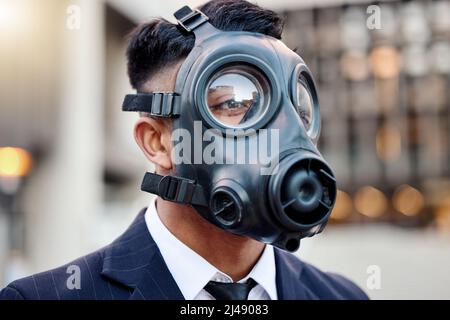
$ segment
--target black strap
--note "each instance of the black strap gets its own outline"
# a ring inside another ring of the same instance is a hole
[[[163,176],[153,173],[147,172],[145,175],[141,186],[141,190],[147,192],[158,195],[165,200],[183,204],[189,204],[207,206],[207,202],[204,195],[203,188],[192,180],[184,178],[172,176]]]
[[[193,10],[188,6],[184,6],[173,14],[177,20],[179,25],[187,32],[191,32],[198,27],[210,19],[199,10]]]
[[[141,112],[146,112],[153,116],[169,118],[174,117],[180,115],[180,100],[181,98],[179,94],[172,92],[156,92],[152,93],[145,93],[129,94],[125,96],[122,106],[122,111]]]

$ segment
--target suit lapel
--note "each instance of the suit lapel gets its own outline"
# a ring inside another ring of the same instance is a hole
[[[125,233],[106,248],[103,263],[102,275],[109,278],[130,288],[131,292],[130,299],[151,299],[158,300],[169,299],[177,300],[184,299],[175,281],[169,271],[158,249],[156,244],[150,234],[146,225],[144,216],[146,209],[143,209]]]
[[[277,290],[279,300],[302,300],[311,298],[305,285],[301,282],[300,278],[303,266],[295,256],[289,253],[283,251],[275,247],[276,276]]]
[[[176,283],[166,265],[158,249],[153,256],[145,269],[144,268],[143,276],[129,299],[136,300],[184,300],[184,298]]]

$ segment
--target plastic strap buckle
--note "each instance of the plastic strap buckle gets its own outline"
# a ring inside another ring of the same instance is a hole
[[[153,93],[153,100],[151,106],[151,114],[155,116],[162,117],[171,117],[179,114],[179,110],[176,110],[177,103],[180,97],[177,93]]]
[[[185,6],[180,9],[173,14],[177,20],[179,25],[187,32],[191,32],[198,27],[209,20],[207,16],[197,9],[193,10],[189,6]]]
[[[164,176],[160,181],[158,185],[158,192],[162,199],[182,204],[187,204],[191,203],[192,198],[194,194],[196,185],[195,186],[195,181],[188,179],[178,177],[170,176]]]

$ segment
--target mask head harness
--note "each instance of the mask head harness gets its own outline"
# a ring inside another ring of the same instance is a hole
[[[142,190],[159,196],[165,200],[192,206],[203,217],[220,228],[236,234],[247,236],[289,251],[298,250],[301,238],[312,236],[322,231],[326,224],[336,199],[336,182],[332,171],[317,149],[316,144],[320,131],[320,115],[318,97],[312,74],[302,59],[277,39],[254,32],[218,30],[208,22],[208,17],[201,12],[186,6],[174,13],[180,28],[185,32],[195,34],[195,45],[178,72],[174,92],[158,92],[130,94],[125,97],[122,107],[123,111],[145,112],[154,117],[172,119],[174,152],[171,157],[175,158],[173,174],[165,176],[147,172],[141,186]],[[251,157],[253,150],[260,156],[263,144],[269,150],[263,159]],[[185,147],[181,153],[177,142],[183,142]],[[240,161],[242,150],[245,162]]]

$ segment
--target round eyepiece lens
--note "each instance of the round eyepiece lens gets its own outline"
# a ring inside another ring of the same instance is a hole
[[[314,104],[310,93],[306,85],[300,77],[297,83],[296,109],[307,131],[311,128],[313,121]]]
[[[266,112],[268,108],[269,96],[269,86],[267,81],[260,71],[254,68],[244,65],[228,66],[220,70],[212,77],[206,89],[205,98],[208,111],[212,118],[224,126],[234,128],[249,127],[260,119]]]

